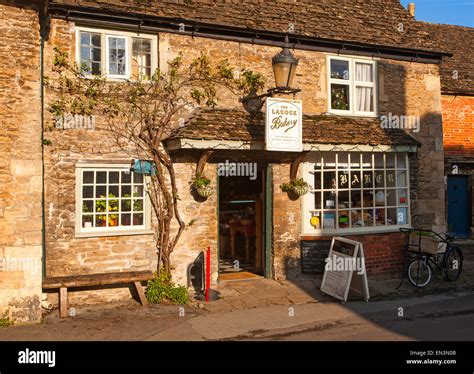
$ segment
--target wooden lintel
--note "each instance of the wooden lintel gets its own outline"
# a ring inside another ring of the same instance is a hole
[[[205,166],[210,156],[212,155],[213,151],[211,150],[206,150],[202,152],[202,153],[197,164],[196,173],[196,175],[199,175],[203,173],[204,169]]]
[[[296,179],[298,172],[299,166],[306,156],[308,152],[303,152],[291,163],[290,176],[290,180],[292,180]]]

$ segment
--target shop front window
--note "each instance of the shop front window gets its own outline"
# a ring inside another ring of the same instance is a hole
[[[409,177],[407,155],[403,153],[343,153],[328,152],[320,154],[313,159],[314,162],[307,165],[305,170],[305,180],[314,187],[311,194],[305,196],[304,207],[305,231],[312,232],[316,230],[341,231],[357,231],[379,229],[408,225],[410,220],[409,187]]]

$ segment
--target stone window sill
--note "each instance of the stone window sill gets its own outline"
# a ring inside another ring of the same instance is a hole
[[[79,232],[76,232],[75,237],[78,238],[85,238],[106,237],[129,236],[149,235],[153,235],[155,231],[151,230],[128,230],[130,231],[126,231],[104,232],[87,232],[83,233]]]

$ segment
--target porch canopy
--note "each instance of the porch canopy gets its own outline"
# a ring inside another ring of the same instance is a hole
[[[246,112],[240,109],[218,108],[201,108],[195,110],[184,124],[173,132],[164,142],[169,151],[188,150],[194,150],[261,151],[265,150],[265,114],[253,118]],[[420,143],[414,138],[402,129],[383,129],[379,118],[368,118],[346,117],[330,115],[303,115],[303,151],[343,151],[366,152],[416,152]],[[273,154],[278,152],[267,152]]]

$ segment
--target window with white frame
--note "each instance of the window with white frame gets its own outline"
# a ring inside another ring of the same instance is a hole
[[[96,233],[145,230],[150,227],[149,205],[145,190],[145,181],[143,175],[129,172],[129,165],[102,167],[82,165],[76,169],[77,186],[76,203],[77,222],[76,226],[79,233]]]
[[[351,231],[368,231],[407,226],[410,222],[409,177],[408,157],[406,153],[366,153],[344,152],[322,152],[311,155],[310,160],[303,168],[304,178],[313,188],[312,192],[304,196],[303,205],[304,233],[323,232],[331,233]]]
[[[101,30],[86,28],[78,28],[77,33],[78,45],[76,57],[79,65],[83,67],[87,75],[104,75],[112,79],[138,79],[149,80],[157,67],[157,37],[153,35]]]
[[[377,112],[377,66],[375,61],[369,60],[346,58],[337,56],[328,56],[328,63],[329,101],[328,102],[329,112],[337,114],[346,115],[376,116]]]

